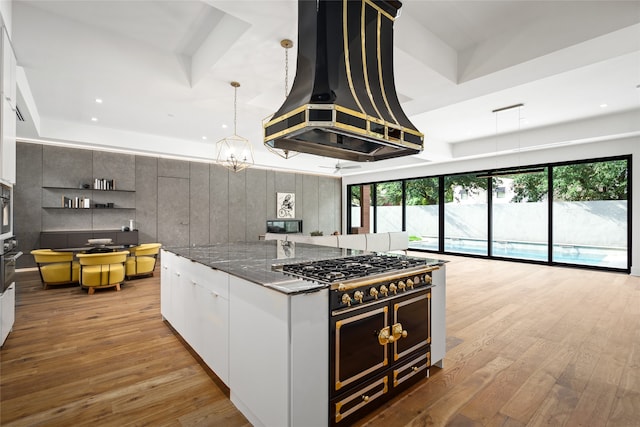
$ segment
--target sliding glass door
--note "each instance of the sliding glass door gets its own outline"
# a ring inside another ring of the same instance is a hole
[[[544,261],[548,260],[548,174],[545,168],[542,172],[507,175],[491,178],[493,187],[492,200],[492,239],[491,254],[496,257],[501,257]]]
[[[439,250],[439,192],[438,177],[432,178],[425,178],[408,180],[405,182],[406,188],[406,230],[409,236],[409,249]]]
[[[450,175],[444,178],[445,201],[444,208],[445,213],[444,220],[444,250],[448,252],[484,255],[488,253],[487,238],[488,240],[487,178],[477,178],[475,174]]]
[[[392,232],[403,231],[403,192],[402,181],[395,181],[391,182],[386,182],[375,184],[376,192],[376,232]]]
[[[626,268],[628,264],[628,162],[624,160],[614,160],[553,167],[553,261],[556,262],[615,268]]]
[[[505,175],[491,174],[469,173],[416,178],[394,181],[352,185],[347,188],[351,203],[349,215],[349,232],[356,233],[407,231],[410,249],[531,261],[552,264],[567,264],[630,271],[629,249],[631,216],[630,211],[630,155],[613,158],[585,160],[581,162],[548,164],[520,168],[516,174],[513,169],[503,171]]]

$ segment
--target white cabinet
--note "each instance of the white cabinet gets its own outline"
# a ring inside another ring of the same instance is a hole
[[[326,289],[311,293],[288,295],[230,276],[230,370],[229,375],[231,400],[247,418],[252,425],[277,427],[284,426],[326,426],[328,402],[328,293]]]
[[[16,101],[17,97],[16,88],[16,59],[5,26],[2,30],[0,46],[2,50],[0,57],[2,61],[0,69],[2,71],[1,86],[2,92],[0,106],[0,132],[1,136],[0,141],[0,154],[2,159],[0,165],[0,176],[5,180],[15,184],[16,180]]]
[[[188,301],[186,306],[193,308],[187,315],[186,323],[193,329],[193,333],[189,334],[193,342],[192,346],[205,362],[228,387],[229,383],[229,302],[228,297],[229,275],[202,265],[193,263],[193,270],[189,276],[191,290],[190,295],[192,299]]]
[[[446,351],[446,268],[444,264],[440,268],[432,273],[434,287],[432,289],[432,323],[431,328],[432,332],[431,355],[432,366],[433,365],[443,368],[443,361]]]
[[[161,314],[225,384],[229,385],[229,302],[228,297],[229,275],[163,250],[161,256]]]
[[[16,116],[15,111],[10,108],[8,101],[3,99],[0,105],[0,113],[1,119],[0,132],[2,136],[0,144],[1,152],[1,162],[0,169],[2,173],[1,175],[3,179],[13,184],[16,184]]]
[[[16,73],[17,61],[5,26],[2,29],[2,94],[3,98],[9,101],[12,110],[15,112],[16,108],[17,91],[16,82]]]
[[[3,345],[8,335],[12,329],[15,319],[15,281],[0,295],[0,345]]]
[[[172,275],[174,270],[173,266],[177,257],[174,253],[161,250],[160,262],[161,268],[161,299],[160,303],[161,307],[161,314],[170,324],[172,320],[171,303]]]

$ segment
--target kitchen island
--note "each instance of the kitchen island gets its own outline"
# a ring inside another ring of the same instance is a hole
[[[329,424],[329,372],[330,368],[329,291],[326,285],[288,276],[272,268],[273,265],[347,257],[361,254],[361,251],[273,241],[261,241],[191,247],[164,247],[161,256],[161,311],[163,316],[229,389],[231,400],[254,426],[325,426]],[[433,272],[431,364],[440,364],[444,355],[444,267]]]

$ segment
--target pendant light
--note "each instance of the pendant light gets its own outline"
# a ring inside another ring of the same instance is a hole
[[[543,172],[545,169],[541,167],[521,167],[520,157],[521,147],[520,143],[521,123],[522,118],[521,111],[525,104],[520,103],[492,110],[495,118],[495,128],[496,144],[495,153],[498,153],[497,141],[498,129],[498,114],[504,112],[517,109],[517,140],[518,166],[509,168],[496,168],[480,174],[476,175],[476,178],[484,178],[497,177],[516,174],[537,173]]]
[[[225,138],[217,142],[217,163],[234,172],[238,172],[254,165],[254,158],[252,145],[247,139],[237,135],[237,89],[241,84],[233,80],[230,84],[234,89],[234,131],[233,135]]]
[[[288,58],[288,52],[291,47],[293,47],[293,42],[288,39],[284,39],[279,43],[285,50],[285,81],[284,98],[286,99],[288,95],[289,90],[288,79],[289,63]],[[285,159],[289,159],[299,154],[299,152],[294,151],[286,149],[281,149],[272,147],[264,142],[264,146],[271,152]],[[263,121],[263,125],[270,120],[273,116],[273,115]]]

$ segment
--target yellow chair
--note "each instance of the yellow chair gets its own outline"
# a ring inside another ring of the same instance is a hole
[[[127,258],[126,265],[126,275],[127,279],[138,276],[145,276],[149,275],[153,276],[157,258],[161,244],[159,243],[148,243],[129,248],[131,255]]]
[[[124,281],[125,275],[125,268],[124,264],[129,253],[128,251],[117,252],[77,254],[80,264],[80,285],[84,288],[88,288],[88,294],[92,296],[97,288],[102,288],[115,287],[116,291],[120,291],[120,284]]]
[[[50,285],[73,284],[79,282],[79,263],[73,260],[73,252],[59,252],[48,249],[38,249],[31,252],[38,267],[44,290]]]

